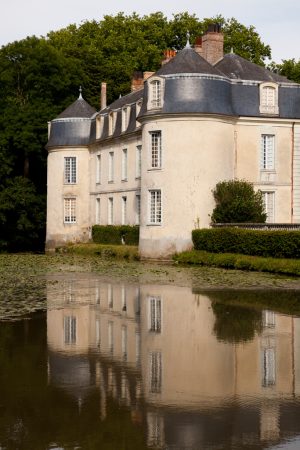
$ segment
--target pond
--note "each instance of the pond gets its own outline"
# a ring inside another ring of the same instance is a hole
[[[200,268],[183,268],[167,265],[116,262],[83,257],[32,255],[0,255],[0,449],[87,449],[128,450],[157,449],[180,450],[225,449],[300,449],[300,292],[298,280],[259,274]]]

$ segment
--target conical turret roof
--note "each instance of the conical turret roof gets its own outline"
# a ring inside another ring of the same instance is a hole
[[[184,49],[178,52],[176,56],[172,58],[169,62],[162,66],[155,74],[159,76],[162,75],[167,75],[185,73],[189,73],[198,74],[196,73],[213,75],[224,76],[220,71],[209,63],[193,49],[189,47],[185,47]]]
[[[69,106],[61,113],[55,118],[57,119],[68,118],[91,118],[96,111],[97,110],[93,107],[87,102],[82,98],[81,93],[79,97],[79,98]]]

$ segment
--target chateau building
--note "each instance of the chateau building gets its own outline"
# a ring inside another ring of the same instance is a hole
[[[49,124],[47,227],[46,248],[50,249],[68,242],[89,241],[92,224],[140,224],[140,254],[144,257],[162,258],[191,247],[191,230],[197,227],[209,227],[214,204],[212,190],[218,182],[235,178],[248,180],[263,193],[268,223],[300,223],[300,85],[251,62],[233,53],[223,55],[223,36],[218,27],[211,27],[193,49],[189,44],[179,52],[168,51],[161,68],[155,73],[145,72],[143,78],[136,76],[132,83],[132,92],[106,106],[106,83],[101,84],[101,108],[98,113],[81,96],[70,106]]]

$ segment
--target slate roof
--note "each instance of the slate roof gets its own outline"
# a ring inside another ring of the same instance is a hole
[[[179,51],[175,57],[171,59],[168,63],[162,66],[155,74],[159,76],[162,75],[178,74],[183,73],[197,73],[213,75],[224,76],[217,68],[213,66],[209,63],[192,48],[184,48],[183,50]]]
[[[121,108],[126,105],[133,103],[135,103],[139,100],[143,98],[144,89],[142,89],[135,91],[131,92],[116,100],[112,103],[106,108],[100,111],[101,113],[105,113],[110,111],[113,110]]]
[[[267,81],[279,83],[281,82],[290,83],[294,83],[285,77],[272,72],[265,68],[249,61],[233,53],[224,55],[223,59],[216,63],[214,67],[220,71],[230,79],[236,79],[258,81]]]
[[[55,118],[57,119],[68,118],[91,118],[96,111],[97,110],[93,107],[80,96],[80,97]]]

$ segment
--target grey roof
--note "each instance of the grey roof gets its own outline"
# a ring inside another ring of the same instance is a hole
[[[91,118],[92,116],[96,111],[97,110],[93,107],[80,96],[80,97],[55,118],[57,119],[68,118]]]
[[[144,89],[141,89],[136,91],[130,92],[130,93],[119,98],[112,103],[104,109],[99,112],[101,113],[105,113],[110,111],[113,110],[121,108],[126,105],[129,104],[135,103],[139,100],[143,98]]]
[[[265,68],[249,61],[234,53],[230,53],[225,55],[222,60],[216,63],[214,67],[220,71],[230,79],[237,79],[259,81],[269,81],[278,83],[282,82],[286,82],[293,83],[285,77],[284,77],[272,72]]]
[[[217,68],[213,66],[209,63],[192,48],[185,48],[178,52],[176,56],[172,58],[169,62],[162,66],[154,75],[167,75],[185,73],[199,73],[204,74],[224,76]]]

